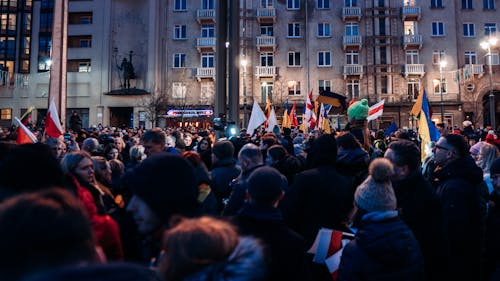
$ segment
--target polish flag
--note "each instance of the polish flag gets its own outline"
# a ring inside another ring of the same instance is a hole
[[[18,124],[18,133],[16,141],[17,144],[36,143],[37,139],[35,135],[23,124],[21,120],[20,121],[17,117],[13,117]]]
[[[49,107],[45,122],[45,132],[49,137],[56,138],[63,134],[63,130],[61,126],[60,120],[57,111],[56,106],[54,100],[52,100]]]
[[[306,104],[305,116],[307,124],[310,129],[314,129],[316,126],[316,115],[314,111],[314,106],[312,103],[312,89],[307,97]]]
[[[385,100],[383,100],[373,105],[369,108],[369,114],[367,118],[368,122],[374,120],[379,117],[382,116],[384,107]]]

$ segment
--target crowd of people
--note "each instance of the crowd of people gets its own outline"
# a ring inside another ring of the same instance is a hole
[[[251,137],[243,130],[237,137],[217,139],[214,132],[172,128],[143,130],[106,128],[72,131],[58,138],[50,138],[34,144],[14,145],[4,131],[0,147],[0,280],[166,280],[442,280],[500,280],[500,164],[499,141],[495,130],[471,135],[467,123],[462,131],[449,132],[442,128],[440,140],[429,145],[425,160],[413,132],[400,130],[388,136],[381,132],[372,132],[350,119],[351,125],[348,130],[331,133],[307,132],[287,128],[273,132],[259,131]],[[342,250],[338,271],[332,275],[325,263],[316,263],[309,251],[322,227],[351,234],[355,237]]]

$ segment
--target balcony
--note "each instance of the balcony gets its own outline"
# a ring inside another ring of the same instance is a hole
[[[199,52],[206,51],[210,51],[215,52],[216,48],[216,38],[214,37],[207,37],[205,38],[197,38],[196,45],[197,48]]]
[[[204,23],[215,23],[216,21],[215,9],[198,9],[197,12],[197,21],[199,24]]]
[[[360,7],[343,7],[342,12],[342,17],[343,21],[352,21],[354,20],[359,22],[362,16],[361,9]]]
[[[267,77],[275,77],[276,75],[276,67],[274,66],[257,66],[256,69],[256,75],[258,78]]]
[[[257,36],[257,40],[256,44],[258,51],[264,51],[268,50],[275,51],[276,47],[276,40],[274,36]]]
[[[347,77],[348,76],[360,76],[360,80],[362,78],[363,74],[363,65],[357,64],[354,64],[350,65],[344,65],[343,70],[343,75],[345,80]]]
[[[418,6],[405,6],[403,7],[402,8],[402,20],[405,21],[416,21],[420,20],[421,16],[421,8]]]
[[[478,78],[480,78],[484,75],[484,71],[483,64],[468,64],[464,65],[464,76],[469,75],[478,75]]]
[[[403,41],[404,49],[418,48],[419,49],[422,47],[423,43],[422,35],[417,35],[405,34],[403,37]]]
[[[261,8],[257,9],[257,21],[260,23],[275,23],[276,21],[276,9],[272,7],[268,7],[270,8]]]
[[[354,48],[359,50],[362,46],[362,36],[356,35],[353,35],[349,36],[343,36],[343,49],[345,50],[348,48]]]
[[[198,81],[201,81],[203,79],[210,79],[215,80],[215,68],[213,67],[201,67],[196,69],[196,77]]]
[[[424,68],[424,64],[405,64],[404,67],[404,71],[405,77],[408,77],[410,75],[417,75],[421,77],[423,77],[425,73]]]

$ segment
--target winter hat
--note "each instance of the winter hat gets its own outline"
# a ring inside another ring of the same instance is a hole
[[[214,155],[220,160],[230,158],[232,158],[234,154],[234,149],[235,149],[233,144],[231,141],[223,140],[224,141],[219,141],[214,144],[213,151]]]
[[[479,142],[478,142],[472,146],[471,147],[469,150],[470,154],[475,157],[476,156],[479,154],[481,147],[486,143],[482,141],[481,141]]]
[[[472,122],[468,120],[464,120],[466,121],[462,121],[464,122],[462,123],[464,127],[468,127],[468,126],[472,125]]]
[[[357,189],[355,193],[355,202],[359,208],[368,212],[385,211],[391,211],[396,209],[397,203],[394,191],[390,179],[393,174],[393,166],[390,161],[384,158],[377,158],[369,165],[369,176]]]
[[[125,175],[123,181],[124,185],[132,190],[134,194],[143,200],[162,221],[163,223],[167,223],[171,216],[175,214],[186,216],[194,215],[197,210],[197,203],[198,191],[194,169],[188,160],[177,155],[166,153],[160,153],[160,154],[149,157],[130,172]]]
[[[275,202],[279,197],[287,186],[287,182],[286,180],[277,169],[270,167],[261,167],[252,172],[248,180],[248,192],[253,201],[257,204],[265,205],[269,205]]]
[[[352,118],[355,120],[364,120],[368,117],[369,109],[368,102],[366,99],[362,99],[362,100],[352,103],[347,110],[347,113],[348,117]]]

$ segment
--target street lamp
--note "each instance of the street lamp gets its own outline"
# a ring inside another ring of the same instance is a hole
[[[246,67],[248,63],[246,59],[247,58],[243,58],[240,63],[243,68],[243,73],[242,71],[243,78],[242,76],[243,86],[243,99],[244,97],[243,104],[243,127],[245,127],[246,129],[247,123],[247,102],[246,83]]]
[[[492,37],[485,41],[481,42],[480,44],[483,49],[487,50],[487,54],[489,58],[489,78],[490,90],[489,97],[490,122],[493,130],[497,129],[496,128],[495,119],[495,96],[493,90],[492,69],[492,60],[491,47],[497,44],[497,39],[493,37]]]
[[[441,123],[444,123],[444,110],[443,91],[443,69],[447,64],[448,63],[444,60],[441,60],[439,64],[440,79],[439,82],[440,101],[441,119]]]

